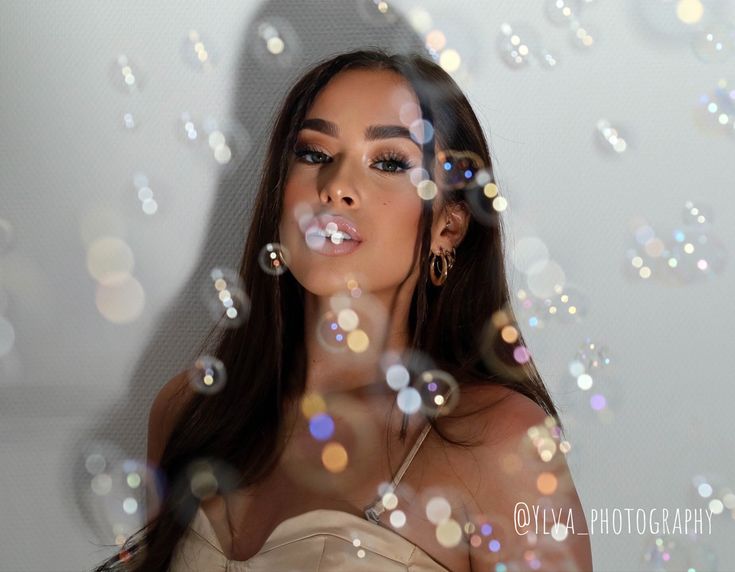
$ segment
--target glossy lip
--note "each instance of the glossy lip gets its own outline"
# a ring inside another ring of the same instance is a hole
[[[322,230],[325,230],[327,225],[330,223],[336,223],[337,229],[350,235],[354,241],[361,242],[363,240],[355,224],[350,220],[340,215],[322,214],[315,217],[309,226],[310,228],[316,225]]]
[[[308,247],[315,252],[327,256],[337,256],[354,252],[362,243],[362,238],[354,223],[348,219],[338,215],[323,214],[314,218],[307,226],[304,236]],[[329,223],[334,223],[339,231],[349,234],[353,240],[345,240],[336,244],[326,237],[314,238],[308,238],[313,231],[317,229],[324,231]]]

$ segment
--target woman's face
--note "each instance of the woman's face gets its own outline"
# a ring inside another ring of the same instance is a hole
[[[279,228],[281,244],[287,248],[289,269],[301,285],[312,294],[323,296],[346,290],[348,279],[355,278],[363,291],[378,293],[392,291],[409,273],[411,266],[423,199],[417,194],[418,171],[422,166],[421,146],[409,135],[409,127],[413,124],[415,136],[420,139],[421,114],[416,97],[409,84],[399,75],[389,71],[349,70],[337,75],[321,90],[307,114],[290,159],[289,171],[284,191],[284,204]]]

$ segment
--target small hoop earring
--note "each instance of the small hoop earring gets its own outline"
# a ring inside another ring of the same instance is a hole
[[[447,278],[449,270],[453,267],[456,257],[456,251],[453,247],[450,251],[446,251],[440,246],[440,253],[438,256],[432,251],[430,256],[429,265],[429,272],[432,283],[436,286],[440,286],[444,284]],[[438,277],[436,264],[438,257],[441,261],[441,266]]]

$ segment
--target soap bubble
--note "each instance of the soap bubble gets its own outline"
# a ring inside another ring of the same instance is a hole
[[[202,295],[211,316],[219,322],[219,326],[227,328],[240,326],[247,317],[250,310],[250,301],[244,290],[243,282],[238,273],[227,267],[215,267],[210,272],[202,286]]]
[[[222,361],[212,356],[204,355],[196,359],[193,365],[187,371],[188,378],[190,387],[195,391],[202,394],[209,395],[219,393],[224,388],[227,378],[225,365]]]

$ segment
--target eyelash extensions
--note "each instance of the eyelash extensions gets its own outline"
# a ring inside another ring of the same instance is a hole
[[[391,149],[384,152],[371,160],[372,164],[386,162],[394,163],[402,170],[389,171],[391,170],[383,170],[383,172],[395,174],[403,173],[412,168],[413,164],[400,152]],[[295,148],[294,153],[300,161],[306,164],[312,165],[321,163],[322,161],[315,162],[303,159],[306,155],[319,154],[329,157],[325,152],[314,146],[310,145],[303,145]]]

